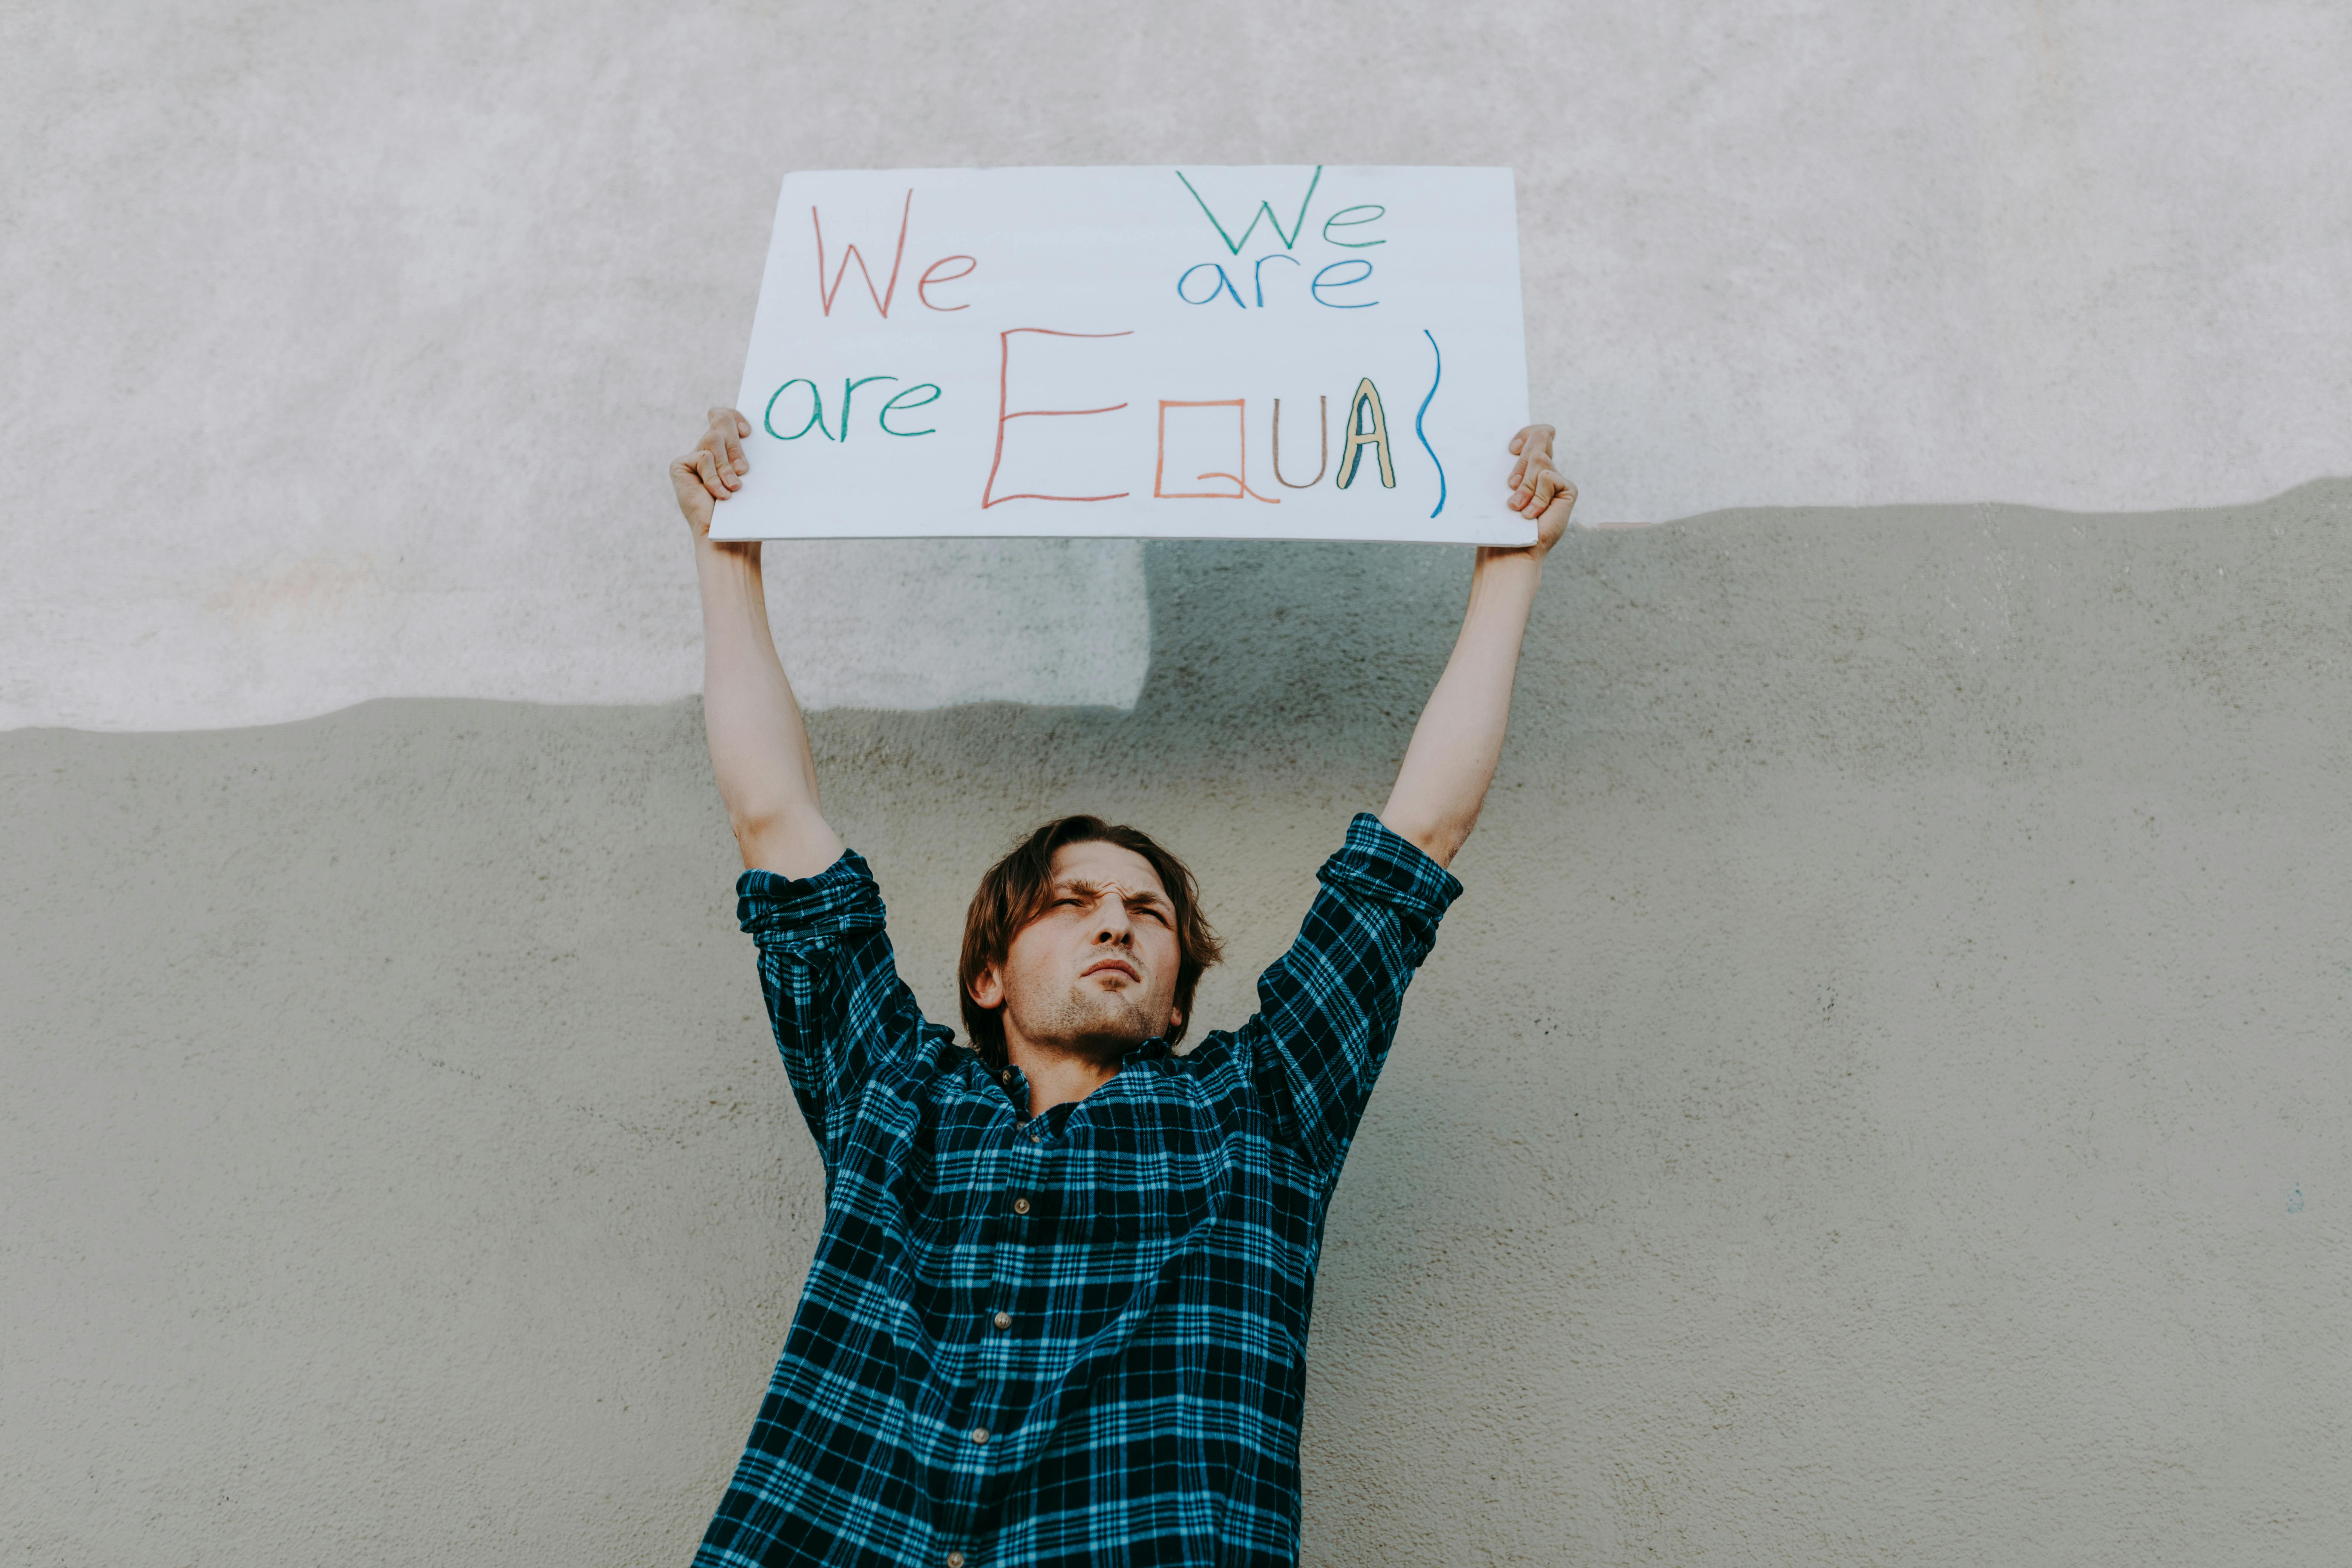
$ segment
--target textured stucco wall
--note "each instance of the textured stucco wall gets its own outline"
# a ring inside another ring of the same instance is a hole
[[[1517,170],[1533,406],[1563,427],[1590,518],[1662,520],[1728,506],[2004,501],[2097,510],[2240,503],[2352,466],[2352,9],[2332,0],[2241,4],[1524,3],[829,5],[156,3],[0,7],[0,488],[14,543],[0,575],[0,724],[189,728],[286,721],[379,695],[656,702],[696,688],[692,593],[668,559],[660,468],[738,379],[780,176],[790,168],[1064,163],[1366,163],[1508,165]],[[789,649],[812,702],[914,708],[985,699],[1126,705],[1143,679],[1140,555],[1131,544],[801,547],[791,560],[829,612]]]
[[[1305,1531],[1311,1563],[2335,1564],[2352,1532],[2347,1001],[2352,991],[2351,482],[2221,513],[2093,518],[1990,509],[1739,513],[1570,541],[1545,584],[1497,789],[1459,868],[1469,889],[1409,1000],[1399,1046],[1337,1194],[1311,1350]],[[0,740],[0,909],[11,998],[0,1159],[9,1223],[0,1267],[0,1489],[14,1561],[52,1565],[682,1562],[724,1482],[793,1304],[821,1205],[819,1175],[763,1026],[693,704],[600,710],[404,700],[278,728],[142,737],[23,730]],[[878,867],[910,982],[945,1016],[961,905],[986,858],[1041,815],[1083,805],[1149,824],[1195,860],[1235,960],[1212,978],[1203,1016],[1237,1017],[1351,807],[1377,803],[1449,636],[1465,561],[1439,549],[1166,545],[1149,548],[1153,672],[1132,712],[999,706],[817,717],[830,813]]]
[[[1198,160],[1510,163],[1519,170],[1534,394],[1601,517],[1707,516],[1568,542],[1537,613],[1504,771],[1334,1208],[1312,1352],[1306,1512],[1310,1562],[2335,1564],[2352,1533],[2351,1161],[2352,818],[2352,12],[2337,5],[1537,5],[227,6],[0,6],[0,1560],[42,1568],[682,1562],[719,1494],[794,1304],[821,1199],[726,893],[734,865],[700,747],[691,578],[659,467],[739,361],[778,174],[788,166]],[[1195,859],[1234,953],[1202,1005],[1238,1017],[1350,809],[1378,804],[1450,636],[1465,563],[1443,550],[986,542],[776,551],[779,631],[816,715],[829,811],[879,868],[910,979],[943,1017],[961,906],[982,865],[1041,815],[1082,805],[1139,819]]]

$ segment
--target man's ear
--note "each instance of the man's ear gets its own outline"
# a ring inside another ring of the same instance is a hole
[[[1168,1028],[1172,1033],[1184,1027],[1184,1013],[1181,1007],[1171,1005]]]
[[[998,964],[992,963],[971,983],[969,988],[971,998],[982,1009],[993,1009],[1003,1005],[1004,999],[1001,968]]]

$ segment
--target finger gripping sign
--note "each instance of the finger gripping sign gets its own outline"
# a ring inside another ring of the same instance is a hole
[[[1027,535],[1530,542],[1535,524],[1507,508],[1507,440],[1528,418],[1513,182],[1509,169],[1189,166],[792,173],[784,178],[740,395],[752,471],[713,521],[719,539]]]

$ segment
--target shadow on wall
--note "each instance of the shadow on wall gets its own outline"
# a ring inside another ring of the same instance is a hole
[[[2263,1518],[2265,1561],[2320,1563],[2352,1526],[2335,1351],[2352,1329],[2344,1294],[2352,841],[2340,804],[2352,767],[2352,483],[2327,482],[2231,512],[2095,519],[1981,507],[1727,514],[1646,532],[1573,536],[1554,559],[1523,663],[1514,733],[1449,920],[1338,1194],[1327,1239],[1305,1441],[1307,1560],[2040,1561],[2126,1548],[2169,1561]],[[614,1563],[687,1554],[740,1446],[814,1242],[823,1183],[767,1037],[694,704],[594,710],[410,700],[271,729],[152,735],[0,733],[0,948],[8,961],[0,1437],[12,1548],[30,1561]],[[1154,545],[1151,675],[1135,709],[830,711],[813,720],[829,813],[882,877],[904,970],[932,1016],[948,1019],[963,902],[982,867],[1037,818],[1082,806],[1140,823],[1193,860],[1233,957],[1202,990],[1205,1019],[1239,1017],[1352,809],[1377,808],[1460,614],[1466,553],[1395,546]]]

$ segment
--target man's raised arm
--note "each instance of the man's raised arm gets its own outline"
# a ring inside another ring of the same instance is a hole
[[[1564,533],[1578,492],[1552,465],[1553,427],[1536,424],[1515,435],[1508,447],[1518,458],[1510,474],[1512,508],[1538,521],[1538,540],[1526,548],[1480,548],[1476,554],[1465,617],[1454,648],[1416,727],[1381,820],[1442,865],[1449,865],[1473,829],[1499,759],[1521,640],[1547,553]]]
[[[705,634],[705,724],[714,773],[746,867],[805,879],[824,870],[842,853],[843,844],[821,815],[814,762],[800,710],[773,646],[764,601],[760,542],[716,542],[708,536],[714,507],[739,488],[749,466],[740,444],[751,426],[736,410],[718,408],[696,447],[669,466],[674,489],[693,536]]]

